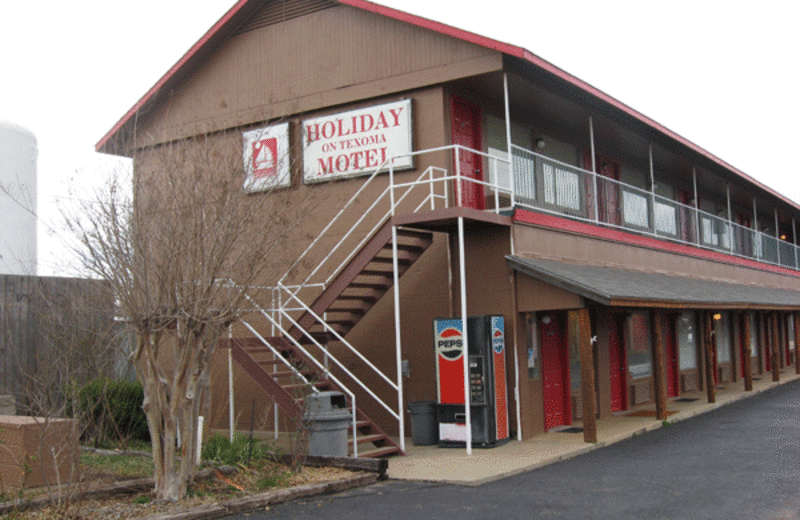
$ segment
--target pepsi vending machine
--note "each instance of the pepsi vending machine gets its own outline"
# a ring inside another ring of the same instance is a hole
[[[503,316],[477,316],[467,318],[472,443],[473,447],[492,447],[508,441],[509,437],[505,355],[504,326]],[[439,446],[444,447],[464,446],[466,442],[465,394],[464,390],[463,339],[462,320],[457,318],[434,319],[434,326],[439,432]]]

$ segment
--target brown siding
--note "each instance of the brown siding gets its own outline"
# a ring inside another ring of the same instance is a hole
[[[240,126],[415,88],[500,69],[503,63],[499,53],[414,26],[346,6],[339,6],[237,35],[207,57],[203,65],[169,93],[140,126],[140,145]]]
[[[751,268],[627,244],[573,234],[567,232],[517,224],[514,229],[518,255],[524,257],[549,259],[634,270],[639,270],[681,276],[691,276],[696,278],[743,284],[750,284],[780,288],[793,288],[800,289],[800,278],[787,276]]]

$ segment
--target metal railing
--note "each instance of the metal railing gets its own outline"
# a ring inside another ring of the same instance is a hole
[[[513,146],[514,173],[517,189],[516,197],[517,205],[521,207],[653,236],[666,240],[697,246],[800,271],[800,247],[774,236],[740,225],[725,218],[659,195],[653,192],[570,165],[517,146]]]

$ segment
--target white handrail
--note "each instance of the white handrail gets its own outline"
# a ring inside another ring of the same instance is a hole
[[[341,342],[345,346],[355,355],[369,367],[395,390],[398,389],[397,385],[390,379],[386,376],[372,363],[348,342],[332,327],[309,307],[298,298],[295,296],[289,296],[296,300],[318,323],[322,324],[325,329],[333,334],[337,340]],[[310,337],[309,333],[293,320],[294,326],[301,330]],[[289,316],[288,319],[292,320]]]
[[[251,325],[247,321],[240,318],[239,320],[258,340],[272,351],[273,355],[289,368],[293,372],[295,376],[300,378],[304,384],[311,386],[311,387],[314,392],[318,392],[302,373],[284,357],[281,354],[277,349],[273,346]]]
[[[282,335],[286,336],[305,357],[319,368],[324,373],[326,377],[334,381],[351,400],[352,409],[352,413],[354,456],[357,457],[358,444],[357,439],[356,399],[355,394],[351,391],[325,367],[304,348],[299,342],[289,335],[287,331],[278,325],[277,328],[281,331]],[[265,313],[263,315],[275,325],[277,325],[270,315]],[[306,380],[306,383],[309,384],[314,392],[319,392],[315,387]]]
[[[321,238],[330,228],[334,223],[355,200],[357,200],[361,193],[385,166],[389,160],[388,158],[377,168],[361,186],[346,204],[340,210],[311,243],[306,249],[295,261],[279,280],[281,284],[289,274],[300,262],[316,244]]]
[[[371,397],[396,419],[400,416],[376,395],[362,382],[342,363],[334,356],[328,353],[328,357],[346,374],[355,382]],[[335,381],[342,389],[351,394],[353,393],[323,365],[309,352],[303,347],[301,343],[290,335],[286,330],[279,328],[282,334],[288,338],[304,356],[312,362],[329,377]],[[299,325],[291,316],[285,315],[292,325],[302,331],[307,338],[317,347],[324,352],[324,348],[310,333],[299,327]],[[326,328],[331,327],[326,323],[322,322]],[[268,314],[264,313],[264,316],[271,320]],[[394,384],[390,383],[396,391]],[[337,332],[330,330],[335,334]],[[379,370],[379,375],[382,375]]]
[[[352,258],[372,236],[386,221],[391,214],[392,210],[398,206],[418,183],[408,183],[409,188],[396,202],[390,204],[390,208],[383,217],[378,220],[378,221],[357,246],[353,248],[347,258],[335,269],[324,283],[327,285]],[[308,278],[316,272],[344,242],[374,207],[390,190],[393,187],[390,185],[379,195],[370,207],[366,210],[362,216],[340,240],[326,258],[320,262],[318,267]],[[418,181],[424,177],[432,167],[430,167],[423,172],[416,181]],[[395,189],[398,186],[394,185]]]

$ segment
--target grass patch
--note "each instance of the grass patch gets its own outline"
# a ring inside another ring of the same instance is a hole
[[[278,472],[280,473],[271,474],[258,478],[254,484],[254,487],[259,490],[264,490],[281,486],[291,477],[291,472]]]
[[[132,476],[149,477],[153,476],[153,462],[151,458],[147,457],[139,457],[119,455],[101,455],[90,453],[83,453],[80,458],[80,462],[83,467],[111,472],[118,475],[127,476]]]

